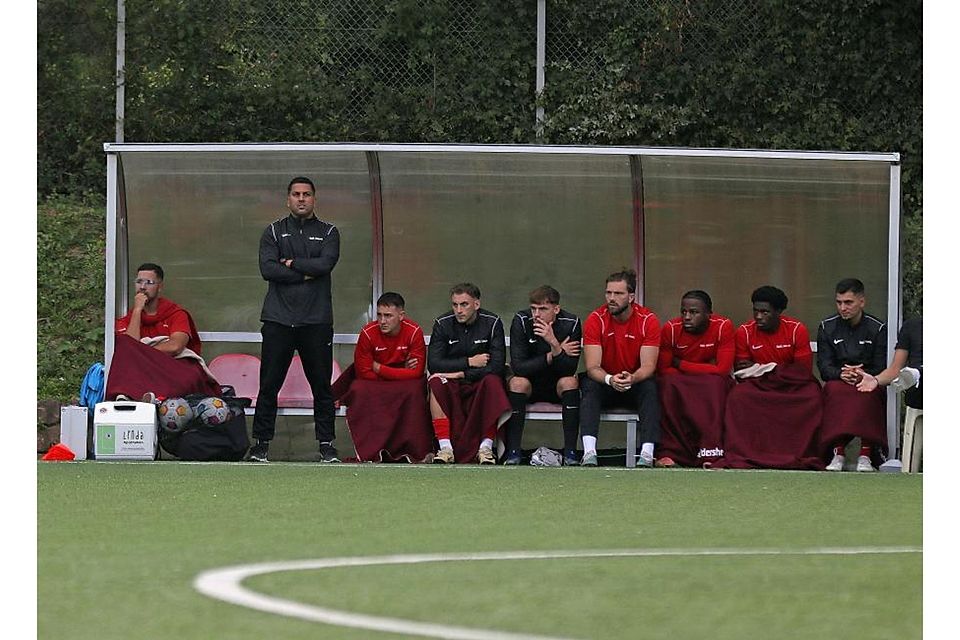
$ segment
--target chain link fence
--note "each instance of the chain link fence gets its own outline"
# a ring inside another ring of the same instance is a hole
[[[400,90],[415,87],[457,86],[463,78],[442,76],[463,70],[446,68],[445,59],[467,54],[481,61],[504,44],[501,37],[514,37],[518,30],[509,17],[498,25],[485,22],[494,14],[485,3],[426,0],[389,1],[379,0],[320,0],[308,1],[263,0],[247,3],[224,2],[224,19],[238,48],[238,57],[264,68],[293,65],[342,86],[351,85],[350,97],[342,104],[343,114],[350,118],[363,117],[369,97],[364,85],[388,85]],[[708,67],[711,60],[748,48],[767,30],[771,17],[762,0],[638,0],[603,3],[609,11],[584,11],[580,0],[546,1],[546,85],[551,90],[569,83],[597,82],[617,64],[610,52],[623,52],[623,41],[629,42],[635,59],[620,61],[625,65],[684,65]],[[531,77],[536,64],[536,1],[529,0],[528,27],[518,29],[527,36]],[[536,98],[530,90],[531,106]]]

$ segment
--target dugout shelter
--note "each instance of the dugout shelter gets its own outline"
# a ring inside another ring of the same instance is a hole
[[[869,311],[888,321],[888,362],[901,321],[900,154],[636,147],[409,144],[175,144],[107,143],[105,364],[112,358],[114,318],[125,313],[133,296],[132,269],[142,262],[157,262],[166,270],[166,295],[189,309],[200,329],[207,361],[222,353],[259,353],[259,314],[266,287],[258,268],[258,239],[268,223],[286,215],[286,187],[291,177],[305,175],[316,183],[317,215],[340,228],[342,257],[333,274],[336,360],[349,364],[358,329],[375,316],[374,302],[384,290],[401,291],[407,302],[407,313],[428,332],[433,318],[449,309],[449,286],[467,280],[481,287],[484,307],[501,315],[507,327],[515,311],[527,305],[527,293],[539,284],[549,283],[561,291],[563,307],[583,317],[602,303],[605,276],[625,266],[638,270],[638,299],[665,321],[677,315],[680,295],[691,288],[710,291],[716,311],[739,324],[751,318],[751,290],[766,283],[781,287],[790,298],[787,313],[805,322],[814,340],[819,320],[835,312],[834,285],[843,277],[858,277],[866,284]],[[891,393],[888,408],[889,457],[896,458],[899,440],[897,396]]]

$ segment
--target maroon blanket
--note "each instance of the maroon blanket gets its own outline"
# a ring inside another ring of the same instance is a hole
[[[657,448],[657,457],[670,457],[679,465],[692,467],[714,462],[723,455],[723,421],[727,395],[735,383],[729,375],[701,375],[670,374],[658,376],[657,383],[661,404],[661,438]]]
[[[739,382],[727,397],[724,422],[724,456],[714,464],[714,468],[766,468],[823,470],[824,464],[820,457],[819,438],[822,410],[820,387],[805,364],[780,365],[773,371],[759,378],[752,378]]]
[[[825,459],[829,458],[833,446],[844,445],[856,435],[869,444],[879,444],[885,452],[887,445],[886,418],[885,411],[886,389],[881,387],[869,393],[861,393],[853,386],[838,380],[834,380],[826,383],[823,389],[823,417],[820,442],[821,452]]]
[[[153,392],[160,401],[170,397],[181,397],[193,393],[219,396],[221,392],[219,384],[208,376],[197,361],[189,358],[175,358],[144,344],[129,336],[118,334],[115,338],[115,346],[107,381],[105,395],[105,400],[113,400],[121,394],[139,402],[145,393]]]
[[[473,463],[483,437],[496,438],[497,430],[509,416],[511,409],[502,378],[492,374],[488,374],[475,383],[435,378],[427,382],[436,400],[450,421],[450,432],[456,463]]]
[[[347,407],[346,414],[347,425],[360,462],[390,462],[403,460],[407,462],[422,462],[434,449],[434,438],[427,401],[426,381],[424,377],[412,380],[364,380],[356,378],[352,364],[337,380],[332,387],[334,398]]]

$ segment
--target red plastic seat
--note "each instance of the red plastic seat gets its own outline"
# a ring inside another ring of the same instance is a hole
[[[285,380],[279,392],[278,407],[305,408],[313,407],[313,395],[308,381],[305,374],[300,356],[296,354],[292,361]],[[332,366],[331,384],[341,375],[340,365],[334,359]]]
[[[255,406],[259,388],[259,378],[260,360],[255,356],[247,354],[230,353],[217,356],[208,364],[208,368],[220,384],[233,386],[238,397],[250,398]]]

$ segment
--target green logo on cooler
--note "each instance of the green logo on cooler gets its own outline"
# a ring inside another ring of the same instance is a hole
[[[114,425],[98,425],[96,435],[96,454],[115,454],[116,450],[116,430]]]

